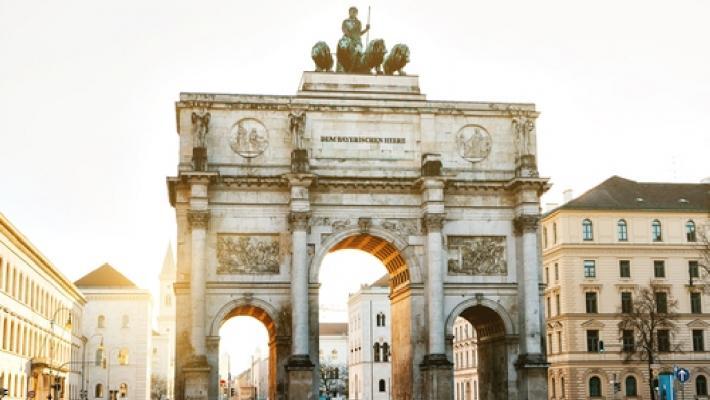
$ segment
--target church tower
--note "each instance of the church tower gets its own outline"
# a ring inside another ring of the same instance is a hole
[[[176,316],[175,298],[173,287],[176,275],[176,268],[172,248],[169,244],[165,255],[162,268],[159,277],[160,284],[157,308],[158,312],[157,319],[157,332],[153,332],[153,373],[165,381],[164,393],[161,393],[161,400],[174,399],[175,336]]]

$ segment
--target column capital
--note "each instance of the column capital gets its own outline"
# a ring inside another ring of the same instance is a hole
[[[426,229],[429,232],[441,232],[445,218],[445,214],[436,214],[426,213],[422,218],[422,227]]]
[[[192,229],[206,229],[207,227],[210,216],[209,210],[189,210],[187,215],[188,217],[188,221]]]
[[[541,218],[539,214],[523,214],[516,217],[513,221],[514,226],[516,233],[520,234],[524,233],[533,232],[537,232],[539,225],[540,218]]]
[[[308,228],[311,214],[310,212],[291,212],[289,215],[289,223],[292,231],[305,230]]]

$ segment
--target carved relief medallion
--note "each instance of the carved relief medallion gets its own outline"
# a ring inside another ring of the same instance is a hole
[[[482,126],[470,124],[471,125],[466,125],[459,130],[456,137],[458,146],[459,155],[463,158],[471,162],[479,162],[485,159],[491,151],[492,141],[490,134]]]
[[[268,132],[264,125],[259,120],[252,118],[243,118],[233,125],[230,130],[230,146],[234,152],[246,158],[253,158],[262,154],[268,146]]]
[[[448,236],[448,273],[454,275],[460,274],[465,275],[507,275],[507,267],[504,236]]]
[[[217,273],[222,274],[277,274],[279,271],[280,249],[280,241],[278,235],[251,235],[219,234],[217,240],[217,256],[218,260]]]

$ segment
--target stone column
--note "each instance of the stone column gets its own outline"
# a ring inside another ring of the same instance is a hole
[[[542,351],[542,344],[541,339],[543,334],[540,310],[540,267],[538,237],[539,214],[520,214],[514,221],[514,227],[520,241],[520,252],[517,256],[522,257],[521,270],[518,276],[520,290],[519,294],[522,298],[523,325],[521,331],[522,339],[520,343],[521,351],[516,363],[522,383],[520,387],[520,397],[525,398],[547,398],[547,382],[546,377],[548,364]]]
[[[187,217],[191,227],[191,274],[190,289],[192,309],[191,310],[191,344],[193,351],[193,355],[198,357],[206,355],[205,331],[205,324],[204,320],[205,310],[206,277],[205,264],[206,231],[209,218],[209,210],[190,210]]]
[[[443,241],[442,230],[444,219],[444,181],[439,177],[425,177],[422,182],[422,209],[423,213],[422,224],[426,232],[426,259],[427,279],[426,283],[428,335],[428,353],[425,357],[420,367],[422,371],[424,380],[424,392],[422,398],[428,400],[449,399],[453,398],[453,366],[446,356],[446,346],[444,304],[444,268],[442,255],[443,251]]]
[[[312,181],[312,176],[307,174],[293,174],[288,177],[291,191],[289,221],[292,237],[291,294],[292,342],[291,354],[286,369],[288,376],[288,400],[299,400],[312,398],[315,377],[314,372],[314,365],[310,358],[309,305],[309,273],[307,243],[308,224],[310,216],[309,187]]]

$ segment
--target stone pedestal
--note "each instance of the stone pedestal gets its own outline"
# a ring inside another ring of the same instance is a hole
[[[184,400],[208,400],[208,393],[210,369],[206,357],[195,357],[182,369],[184,376]]]
[[[291,169],[293,173],[309,173],[309,166],[308,151],[304,149],[297,149],[292,151],[291,156]]]
[[[314,365],[308,356],[292,356],[285,368],[287,372],[288,378],[287,399],[292,400],[306,400],[313,399],[313,395]]]
[[[446,400],[454,398],[453,375],[453,364],[449,362],[445,354],[430,354],[424,357],[424,361],[419,365],[422,372],[423,384],[423,391],[422,400]]]
[[[207,161],[207,149],[204,147],[194,147],[193,152],[192,159],[194,171],[206,171]]]
[[[549,366],[545,359],[544,354],[524,354],[520,355],[516,363],[516,367],[518,370],[518,377],[521,383],[518,388],[518,398],[523,399],[548,399],[547,384],[547,370]]]

